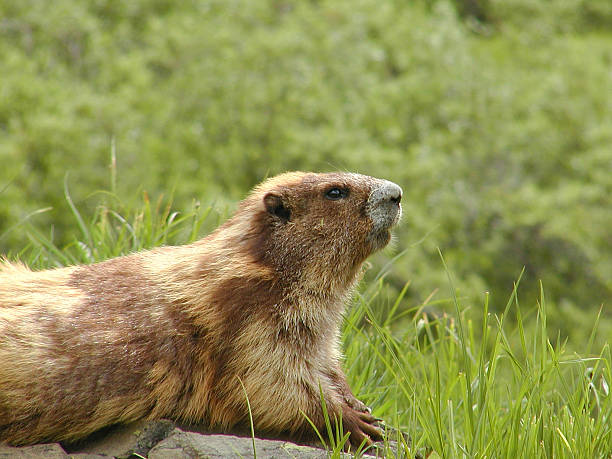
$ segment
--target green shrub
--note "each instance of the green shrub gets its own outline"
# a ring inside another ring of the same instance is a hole
[[[63,247],[79,234],[63,192],[64,182],[81,213],[91,216],[104,200],[93,193],[109,189],[131,208],[145,191],[154,198],[172,195],[177,211],[189,212],[195,199],[225,215],[247,191],[267,176],[291,169],[331,170],[346,169],[392,179],[404,187],[404,221],[397,233],[396,251],[377,258],[380,267],[395,253],[403,253],[388,278],[397,293],[407,278],[413,281],[406,298],[420,302],[445,284],[436,249],[440,247],[454,270],[459,294],[477,309],[483,291],[492,291],[491,310],[499,311],[505,303],[497,292],[507,292],[524,266],[527,270],[518,294],[527,298],[537,297],[541,280],[549,295],[550,327],[584,339],[583,323],[612,298],[612,250],[609,230],[612,226],[612,94],[609,81],[612,53],[608,2],[579,0],[478,2],[488,14],[479,27],[467,15],[457,16],[458,1],[415,2],[337,1],[137,1],[29,1],[0,3],[0,56],[2,63],[0,128],[0,252],[19,252],[28,242],[30,229],[19,223],[26,219],[36,231],[52,231],[53,242]],[[112,150],[116,158],[115,176],[109,173]],[[607,307],[601,324],[612,321]]]

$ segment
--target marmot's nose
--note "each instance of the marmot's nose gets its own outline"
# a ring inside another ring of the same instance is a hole
[[[396,184],[392,182],[390,182],[386,185],[385,189],[388,195],[388,199],[397,204],[399,204],[401,200],[402,196],[402,191],[401,187]]]
[[[369,197],[366,208],[367,213],[373,221],[373,230],[375,233],[383,230],[387,230],[398,222],[401,217],[401,207],[400,202],[402,195],[402,189],[395,183],[385,180],[379,180],[375,185]]]
[[[401,187],[394,183],[389,181],[384,181],[382,185],[377,189],[373,196],[376,200],[378,202],[390,201],[396,204],[400,203],[402,195],[402,191]]]
[[[380,180],[377,184],[378,186],[374,188],[368,200],[368,207],[373,208],[381,206],[385,207],[387,205],[392,203],[398,205],[402,198],[402,189],[394,183],[387,180]]]

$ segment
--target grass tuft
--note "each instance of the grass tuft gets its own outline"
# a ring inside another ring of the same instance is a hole
[[[612,376],[609,343],[593,352],[593,345],[599,314],[594,320],[590,340],[584,343],[585,353],[570,352],[568,343],[548,330],[547,305],[543,285],[539,298],[527,309],[519,303],[517,291],[522,275],[518,279],[502,312],[495,314],[489,310],[490,293],[485,293],[481,307],[465,307],[454,289],[450,270],[440,254],[449,278],[450,297],[434,301],[429,297],[426,304],[405,305],[403,289],[399,299],[384,300],[387,288],[384,282],[365,286],[354,307],[349,311],[343,335],[345,346],[347,372],[352,386],[360,397],[374,408],[374,412],[408,437],[393,454],[397,457],[471,458],[476,457],[533,458],[611,458],[612,449],[610,380]],[[581,344],[571,343],[574,349]]]

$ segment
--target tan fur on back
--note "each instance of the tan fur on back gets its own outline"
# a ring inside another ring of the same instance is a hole
[[[107,425],[144,418],[165,417],[227,429],[246,421],[248,415],[242,384],[248,395],[257,431],[309,435],[313,434],[304,414],[324,430],[318,387],[323,389],[331,414],[345,417],[353,441],[378,435],[362,404],[352,395],[340,368],[339,329],[344,308],[360,275],[364,258],[388,242],[388,228],[399,219],[399,188],[388,182],[354,174],[324,174],[290,173],[270,179],[255,189],[241,204],[235,215],[208,237],[189,245],[159,248],[90,265],[35,272],[22,265],[3,262],[0,266],[0,442],[18,444],[79,439]],[[331,199],[325,194],[334,186],[349,191],[341,200]]]

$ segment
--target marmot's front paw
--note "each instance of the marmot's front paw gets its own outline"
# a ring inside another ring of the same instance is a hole
[[[342,419],[343,427],[345,432],[350,432],[349,440],[352,445],[357,447],[362,444],[365,439],[365,444],[369,446],[375,441],[383,441],[383,432],[377,425],[380,420],[371,415],[368,408],[356,399],[365,410],[358,410],[346,405],[343,408]]]

